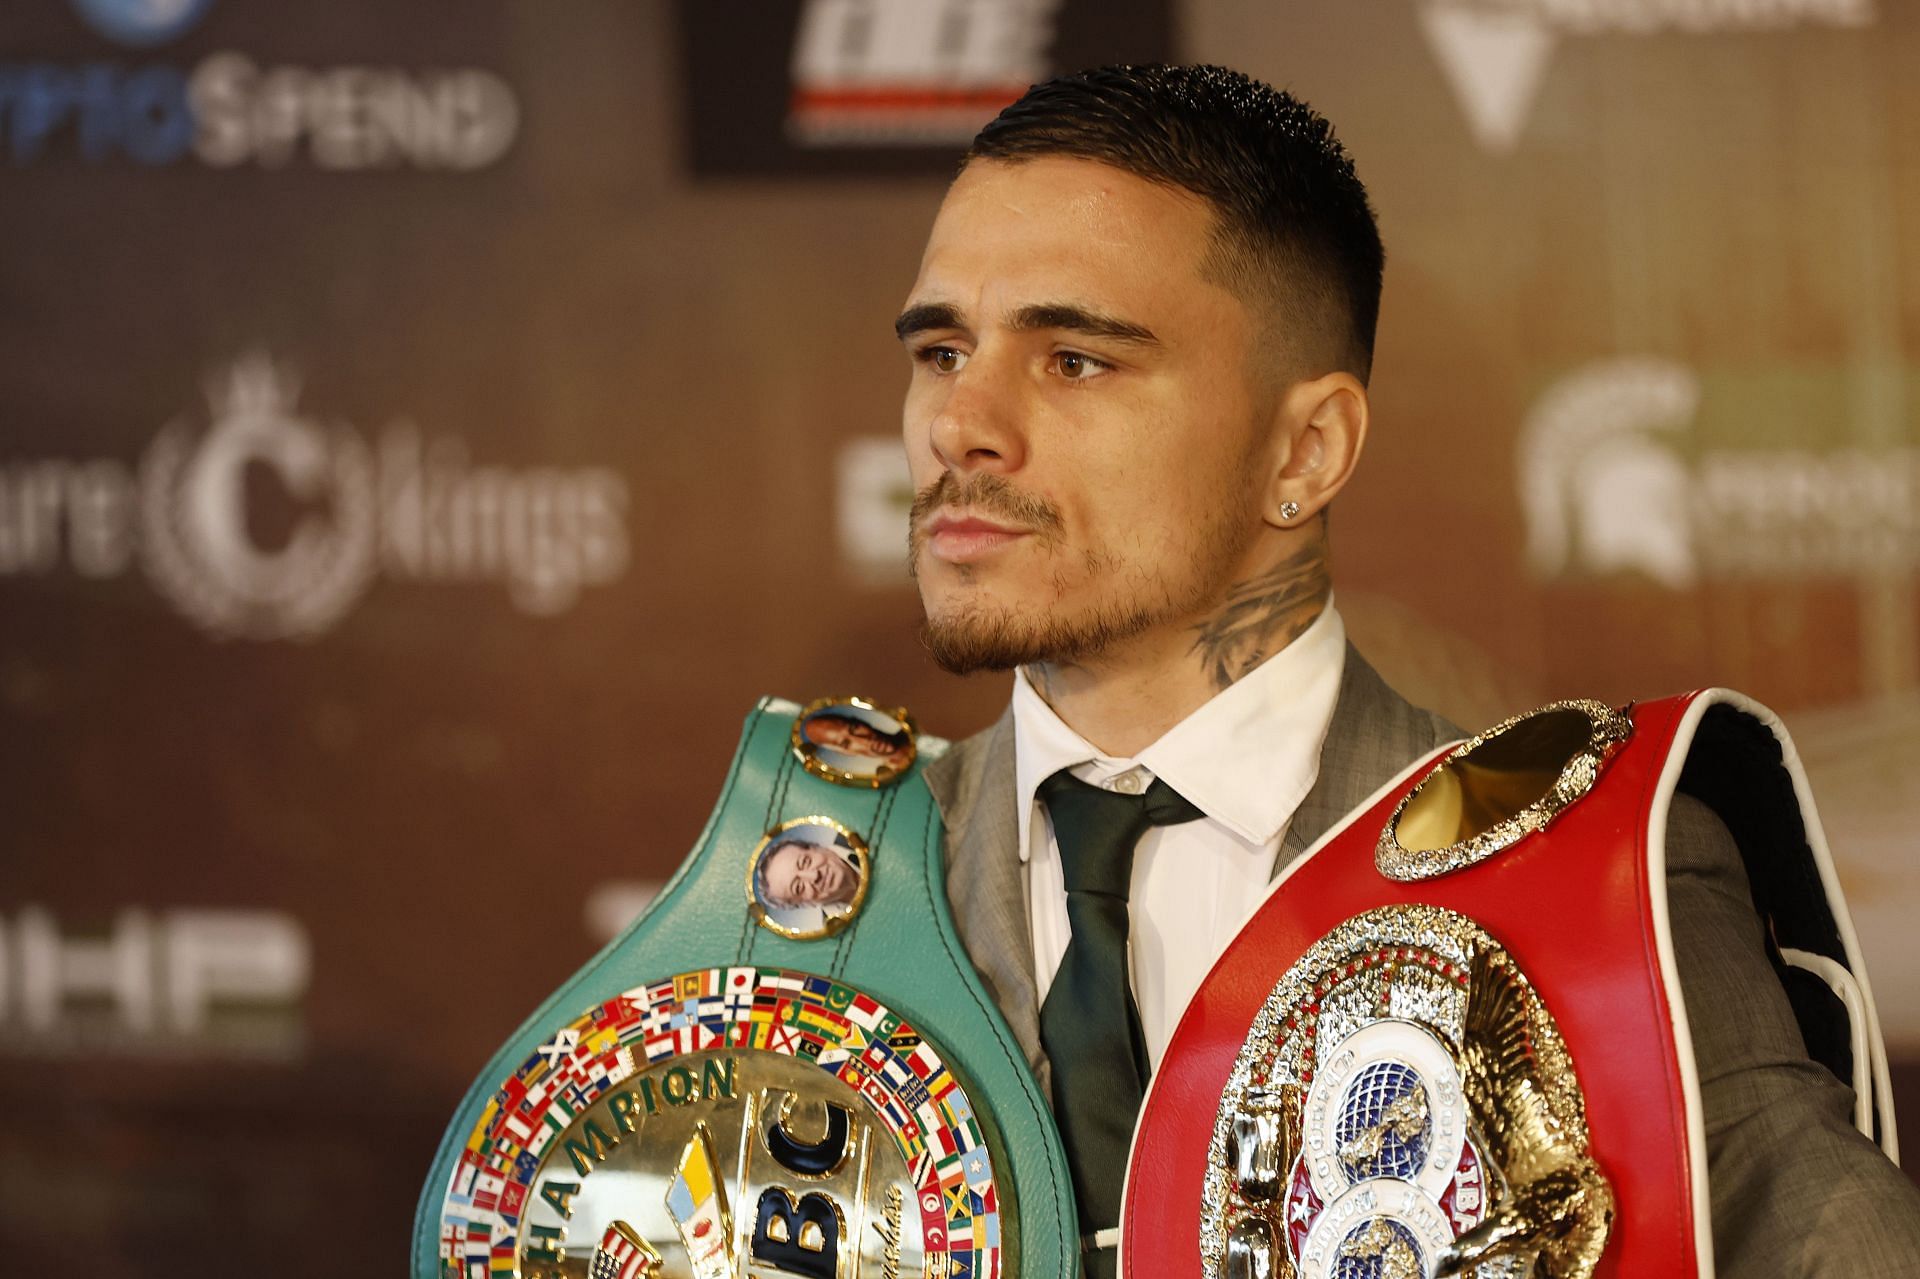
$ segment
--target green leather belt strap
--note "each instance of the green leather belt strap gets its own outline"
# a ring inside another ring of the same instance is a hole
[[[502,1255],[559,1260],[526,1232],[557,1240],[560,1231],[533,1224],[549,1204],[566,1210],[568,1223],[598,1229],[573,1213],[575,1182],[532,1181],[534,1162],[552,1162],[564,1148],[584,1175],[633,1127],[635,1100],[605,1112],[597,1134],[587,1110],[611,1060],[642,1073],[672,1050],[711,1059],[720,1048],[715,1033],[690,1027],[702,1008],[728,1044],[747,1050],[747,1036],[784,1033],[806,1009],[785,1005],[767,1026],[771,985],[819,990],[823,1013],[858,1020],[841,1052],[793,1058],[810,1067],[852,1057],[837,1078],[855,1083],[905,1080],[909,1096],[926,1100],[907,1067],[938,1088],[959,1086],[950,1111],[977,1123],[986,1148],[962,1154],[966,1175],[934,1169],[947,1138],[928,1137],[904,1210],[896,1197],[858,1238],[897,1236],[903,1212],[925,1213],[927,1239],[947,1242],[940,1193],[973,1197],[974,1239],[940,1262],[949,1276],[1071,1276],[1078,1249],[1070,1177],[1049,1109],[1009,1029],[967,957],[945,898],[942,822],[917,765],[889,784],[867,789],[826,781],[803,768],[795,748],[796,705],[765,698],[750,716],[715,810],[694,849],[646,912],[543,1003],[500,1048],[467,1092],[440,1144],[419,1203],[411,1246],[414,1279],[503,1273]],[[760,925],[749,908],[750,869],[765,837],[786,822],[826,818],[864,840],[864,884],[856,911],[831,935],[803,941]],[[743,1201],[733,1237],[754,1247],[819,1247],[804,1204],[763,1189],[759,1219]],[[704,1269],[698,1255],[706,1227],[675,1215],[695,1275],[747,1273],[730,1255]],[[515,1107],[554,1129],[515,1146],[510,1116]],[[626,1245],[610,1226],[605,1246],[615,1259],[653,1248],[641,1238]],[[911,1099],[895,1135],[903,1151],[928,1124],[912,1122]],[[640,1136],[657,1144],[668,1140],[670,1114]],[[804,1274],[818,1255],[796,1253],[785,1269]],[[757,981],[762,1011],[753,1027],[744,1024]],[[730,1060],[723,1081],[708,1063],[709,1090],[732,1083]],[[703,1185],[683,1160],[675,1184]],[[783,1219],[811,1230],[789,1245]],[[900,1273],[896,1249],[891,1264],[875,1263],[874,1274]],[[685,1000],[663,1003],[676,976]],[[617,1034],[627,1058],[604,1056]],[[559,1118],[539,1104],[561,1095]],[[700,1088],[681,1081],[680,1092],[700,1101]],[[644,1096],[647,1110],[659,1100],[649,1080]],[[545,1273],[517,1260],[512,1274]],[[725,998],[732,1024],[714,1021]],[[858,1254],[842,1274],[862,1274]],[[668,1102],[676,1081],[664,1075]]]

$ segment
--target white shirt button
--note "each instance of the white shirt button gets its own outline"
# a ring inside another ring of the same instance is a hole
[[[1110,788],[1124,794],[1132,795],[1139,794],[1143,789],[1139,774],[1135,771],[1129,771],[1110,780]]]

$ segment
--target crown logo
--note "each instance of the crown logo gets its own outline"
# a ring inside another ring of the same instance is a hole
[[[203,386],[215,419],[237,416],[276,416],[295,407],[302,384],[296,373],[289,367],[277,364],[264,353],[255,352],[236,360],[223,377],[209,378]]]

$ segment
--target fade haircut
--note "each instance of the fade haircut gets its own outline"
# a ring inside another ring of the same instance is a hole
[[[1090,159],[1205,199],[1216,213],[1215,235],[1201,266],[1207,277],[1277,319],[1290,376],[1315,376],[1339,367],[1367,381],[1376,329],[1384,256],[1373,211],[1350,158],[1327,120],[1290,94],[1221,66],[1106,66],[1037,84],[977,134],[961,166],[983,159],[1015,163],[1048,155]]]

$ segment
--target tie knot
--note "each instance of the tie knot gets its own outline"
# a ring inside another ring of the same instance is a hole
[[[1108,790],[1082,781],[1063,769],[1047,778],[1039,787],[1039,797],[1046,806],[1061,854],[1066,889],[1071,892],[1097,892],[1124,900],[1128,899],[1132,862],[1137,841],[1150,826],[1178,824],[1202,817],[1201,811],[1159,778],[1142,794],[1127,794]]]

